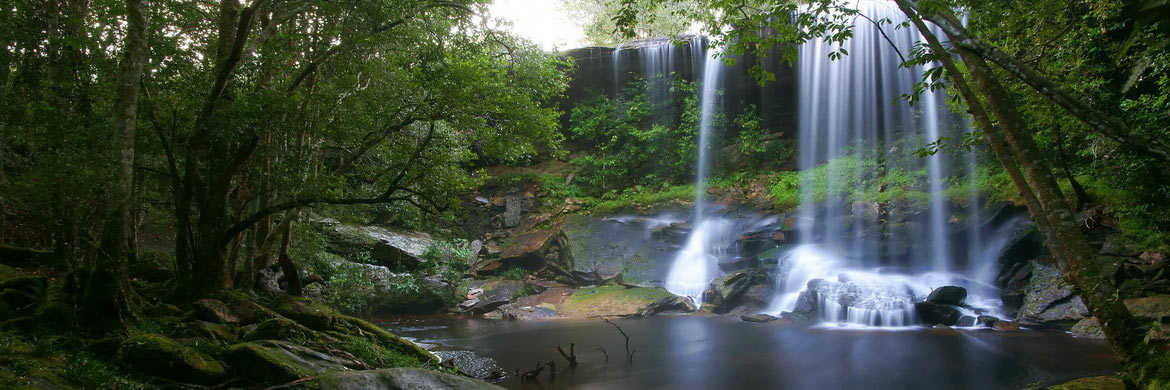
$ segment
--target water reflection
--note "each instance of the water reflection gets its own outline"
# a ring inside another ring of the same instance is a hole
[[[513,376],[499,384],[511,389],[727,389],[750,388],[791,389],[1018,389],[1029,385],[1057,383],[1079,377],[1111,374],[1117,370],[1117,362],[1103,342],[1073,338],[1065,334],[1032,331],[1016,332],[997,332],[986,330],[940,330],[923,328],[899,331],[874,331],[826,327],[797,328],[771,324],[749,324],[721,317],[686,316],[615,320],[631,337],[632,362],[625,359],[624,339],[613,327],[598,320],[576,321],[518,322],[443,318],[399,320],[386,326],[404,336],[450,349],[468,349],[497,360],[503,368],[529,370],[539,361],[557,360],[559,375],[552,380],[545,371],[538,382],[522,383]],[[556,352],[556,345],[566,347],[574,342],[580,365],[570,370]],[[609,355],[608,362],[599,348],[603,348]]]

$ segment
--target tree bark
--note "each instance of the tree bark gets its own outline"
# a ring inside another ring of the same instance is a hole
[[[1046,243],[1059,265],[1066,280],[1071,283],[1092,314],[1098,319],[1105,334],[1126,371],[1128,381],[1144,386],[1166,370],[1165,356],[1155,356],[1155,352],[1144,340],[1145,330],[1131,314],[1109,285],[1096,272],[1096,254],[1090,247],[1058,185],[1051,167],[1040,152],[1027,130],[1013,100],[994,77],[983,59],[974,52],[960,45],[959,54],[999,124],[1011,153],[1004,149],[1004,144],[993,131],[988,138],[997,156],[1007,169],[1015,165],[1010,156],[1023,167],[1028,179],[1024,184],[1013,174],[1013,182],[1027,199],[1028,193],[1034,194],[1034,200],[1029,202],[1029,211],[1045,233]],[[980,99],[963,80],[963,75],[950,62],[950,58],[942,58],[943,62],[953,79],[961,83],[960,92],[973,110],[981,113],[975,118],[982,126],[991,128]],[[926,35],[931,35],[909,0],[897,0],[899,6]],[[933,38],[932,50],[941,50],[941,45]],[[954,18],[950,14],[943,18]]]

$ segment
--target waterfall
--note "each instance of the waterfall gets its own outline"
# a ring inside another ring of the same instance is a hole
[[[923,159],[910,157],[913,150],[944,136],[960,135],[968,124],[947,108],[945,91],[924,90],[913,107],[897,97],[914,93],[914,85],[933,64],[901,69],[902,56],[924,40],[913,27],[894,27],[907,19],[890,1],[857,1],[856,8],[870,19],[892,21],[880,27],[860,16],[853,21],[853,37],[839,46],[817,38],[800,46],[797,71],[799,155],[801,201],[796,226],[800,244],[781,255],[777,269],[776,292],[770,311],[774,314],[813,307],[821,321],[876,326],[900,326],[915,322],[914,302],[923,300],[933,287],[951,284],[980,284],[967,275],[985,277],[987,262],[996,262],[984,252],[973,248],[961,257],[952,253],[951,214],[962,211],[970,218],[978,207],[978,192],[970,194],[969,207],[961,211],[951,206],[945,194],[945,183],[955,174],[974,175],[974,153],[968,158],[969,169],[952,169],[943,151]],[[866,183],[873,183],[889,171],[923,172],[925,201],[917,206],[892,205],[886,211],[876,202],[854,199]],[[967,248],[982,247],[978,224],[974,224]],[[830,61],[828,53],[844,48],[849,55]],[[806,173],[833,161],[819,178]],[[971,300],[987,303],[997,300],[974,295]],[[910,243],[906,249],[899,248],[898,242]],[[925,209],[920,214],[906,209]]]
[[[716,248],[725,248],[727,245],[716,245],[715,240],[727,236],[730,225],[727,221],[716,218],[706,218],[706,178],[708,174],[709,155],[712,128],[717,108],[717,94],[723,69],[719,49],[707,47],[703,68],[698,146],[696,166],[696,188],[694,212],[694,227],[683,250],[678,253],[672,265],[664,287],[674,294],[688,297],[697,304],[701,302],[701,295],[717,272],[716,257],[710,252]]]

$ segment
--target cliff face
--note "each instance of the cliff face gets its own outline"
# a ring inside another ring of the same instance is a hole
[[[564,53],[565,57],[571,58],[575,63],[566,97],[560,104],[565,113],[570,112],[574,105],[591,94],[602,93],[611,96],[635,75],[646,76],[662,72],[673,72],[688,80],[702,79],[702,66],[706,52],[706,38],[698,36],[679,37],[683,44],[678,45],[665,38],[627,42],[617,48],[599,47],[589,47],[570,50]],[[794,70],[778,58],[770,58],[764,67],[776,75],[776,80],[768,82],[762,86],[748,74],[748,69],[755,64],[754,57],[735,57],[735,65],[724,67],[721,83],[724,93],[722,111],[733,117],[749,104],[758,107],[766,128],[775,133],[781,133],[787,138],[794,138],[796,103],[796,83]],[[562,120],[567,122],[568,114]]]

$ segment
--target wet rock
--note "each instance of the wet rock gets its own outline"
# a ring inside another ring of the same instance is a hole
[[[975,326],[977,322],[976,317],[970,316],[961,316],[957,322],[955,326],[960,327],[971,327]]]
[[[927,302],[946,305],[959,306],[963,305],[967,296],[967,291],[965,288],[957,286],[944,286],[935,289],[929,294],[926,300]]]
[[[331,372],[318,377],[317,384],[321,390],[403,390],[407,389],[432,390],[462,389],[475,390],[498,390],[503,388],[475,379],[462,377],[433,370],[414,368],[390,368],[376,370]]]
[[[263,340],[238,344],[229,347],[225,355],[225,360],[233,367],[240,367],[238,374],[257,383],[273,385],[286,383],[302,378],[314,376],[327,371],[345,370],[351,367],[361,367],[357,362],[323,353],[315,350],[287,342],[271,340]]]
[[[482,261],[472,268],[472,272],[479,274],[493,274],[517,266],[535,270],[546,263],[550,263],[560,266],[570,262],[567,257],[569,253],[563,249],[565,245],[565,235],[558,229],[545,229],[523,234],[514,238],[511,245],[503,249],[498,258],[494,260]]]
[[[717,264],[721,271],[726,272],[734,272],[754,267],[756,262],[754,258],[739,256],[726,259],[720,259]]]
[[[306,298],[283,295],[273,301],[271,307],[274,311],[311,329],[318,330],[326,330],[332,325],[335,313],[328,307],[322,304],[314,302]]]
[[[736,299],[750,287],[753,281],[752,275],[746,272],[738,272],[726,275],[712,282],[714,287],[715,299],[711,301],[723,304],[730,302]]]
[[[808,289],[800,292],[796,304],[792,312],[800,314],[812,315],[816,313],[818,309],[818,302],[815,291]],[[809,285],[813,285],[815,281],[810,281]]]
[[[984,315],[980,315],[976,317],[976,324],[981,326],[992,327],[1001,320],[996,317]]]
[[[933,325],[955,326],[960,319],[961,315],[958,309],[952,306],[933,303],[924,301],[915,304],[916,311],[920,319],[924,324]]]
[[[681,313],[685,313],[692,312],[696,310],[694,306],[688,298],[677,296],[667,297],[652,302],[643,308],[638,315],[647,316],[660,314]]]
[[[819,319],[815,313],[791,312],[782,312],[780,318],[794,324],[808,325],[816,323]]]
[[[685,224],[647,218],[609,218],[576,214],[566,216],[562,227],[567,239],[566,251],[570,262],[565,263],[571,273],[593,280],[585,284],[600,283],[605,280],[614,278],[620,275],[625,283],[651,288],[664,280],[678,250],[678,245],[689,235],[689,228],[682,229]]]
[[[434,353],[441,359],[440,365],[456,368],[461,373],[476,379],[485,380],[496,380],[501,379],[506,375],[506,371],[502,369],[494,359],[477,354],[471,351],[438,351]]]
[[[1124,303],[1134,316],[1148,320],[1161,321],[1170,316],[1170,295],[1157,295],[1141,298],[1127,299]]]
[[[187,347],[162,335],[154,334],[141,334],[127,339],[122,343],[120,351],[120,359],[128,366],[138,371],[151,375],[159,376],[181,382],[203,384],[214,384],[223,380],[226,375],[226,370],[222,363],[193,349]]]
[[[779,318],[763,313],[758,314],[741,316],[740,319],[745,322],[758,323],[765,323],[773,321],[780,319]]]
[[[1035,325],[1053,329],[1066,330],[1090,314],[1081,299],[1073,294],[1071,285],[1065,282],[1059,270],[1054,267],[1042,264],[1038,262],[1033,262],[1032,270],[1023,304],[1018,315],[1018,321],[1024,324]]]
[[[1020,330],[1020,326],[1018,322],[999,320],[992,325],[992,329],[999,331],[1016,331]]]
[[[192,303],[194,317],[204,321],[223,324],[226,323],[239,323],[240,319],[226,304],[221,301],[214,299],[201,299]]]
[[[557,311],[546,307],[538,306],[521,306],[505,305],[498,310],[500,319],[509,320],[536,320],[556,318],[560,316]]]

